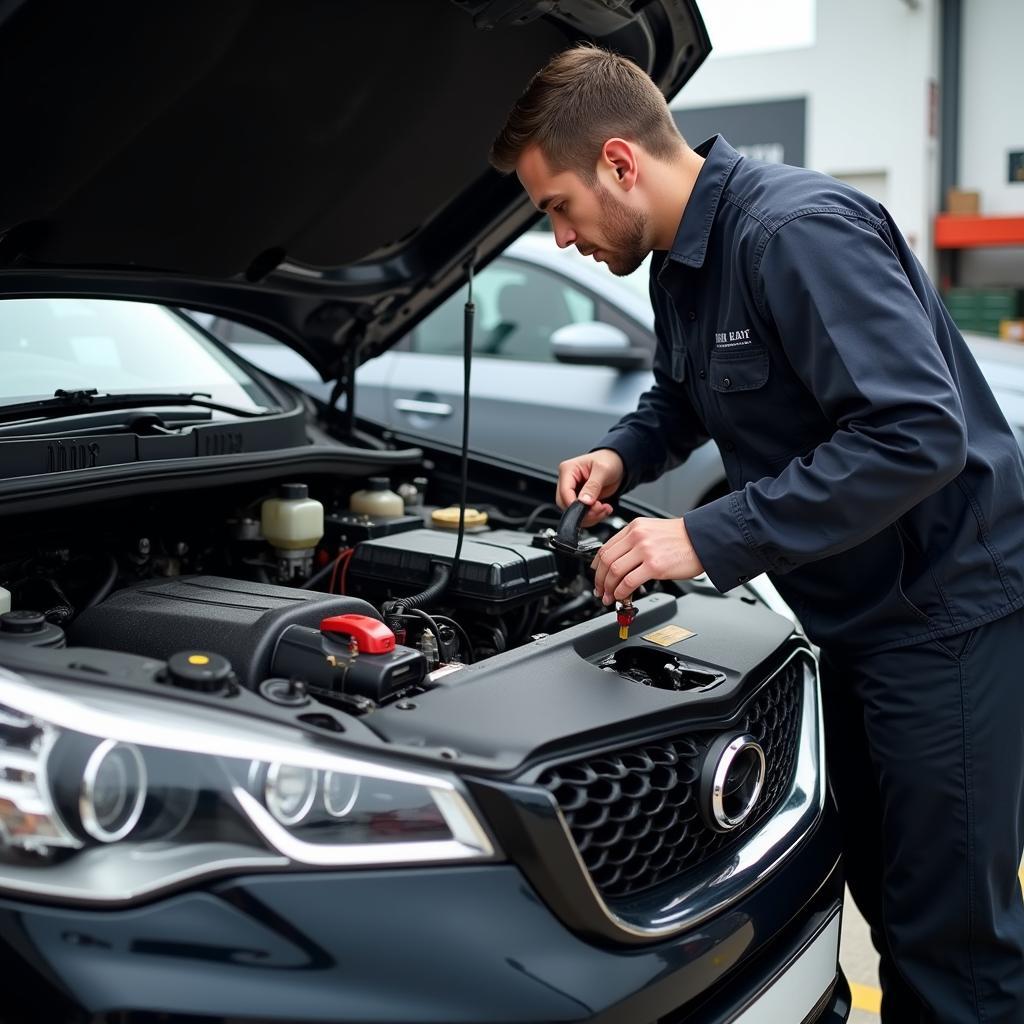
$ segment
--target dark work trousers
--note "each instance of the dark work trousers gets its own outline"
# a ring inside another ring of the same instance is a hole
[[[851,659],[822,653],[821,668],[828,770],[841,815],[846,876],[853,898],[869,925],[880,960],[883,1024],[962,1023],[1024,1024],[1024,907],[1018,873],[1024,838],[1024,614],[1023,610],[954,637]]]

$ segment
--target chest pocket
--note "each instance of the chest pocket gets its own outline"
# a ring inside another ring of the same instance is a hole
[[[767,350],[760,346],[744,346],[731,350],[716,350],[711,353],[709,365],[709,375],[711,388],[722,395],[755,390],[762,388],[768,381],[770,364]]]

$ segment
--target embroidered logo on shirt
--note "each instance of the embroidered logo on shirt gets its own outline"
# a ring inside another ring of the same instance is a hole
[[[716,332],[715,337],[715,345],[719,348],[729,348],[752,344],[751,333],[751,329],[742,329],[742,330],[723,332]]]

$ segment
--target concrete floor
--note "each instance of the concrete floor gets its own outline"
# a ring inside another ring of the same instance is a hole
[[[852,899],[847,891],[844,907],[840,949],[840,962],[851,985],[854,1009],[849,1020],[851,1024],[878,1024],[879,1019],[877,1007],[880,996],[877,973],[878,958],[870,940],[868,926],[854,905]]]

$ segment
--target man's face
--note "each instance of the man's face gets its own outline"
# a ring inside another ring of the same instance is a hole
[[[562,249],[572,244],[583,254],[605,263],[613,274],[624,276],[636,270],[651,250],[648,238],[648,221],[643,211],[634,208],[616,194],[615,171],[612,167],[598,168],[598,181],[592,188],[573,171],[553,173],[538,147],[533,146],[524,151],[516,167],[517,175],[535,205],[548,214],[557,243]],[[611,189],[602,181],[602,169],[611,182]]]

